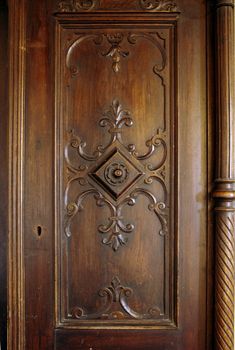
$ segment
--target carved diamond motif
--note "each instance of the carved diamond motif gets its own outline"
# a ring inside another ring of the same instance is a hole
[[[120,147],[116,148],[115,146],[109,153],[105,155],[100,159],[99,163],[96,167],[92,169],[89,175],[94,181],[100,185],[103,190],[107,193],[115,200],[119,199],[122,195],[132,188],[144,175],[144,170],[141,164],[133,157],[126,153],[125,149],[120,150]]]
[[[161,224],[160,235],[164,236],[168,232],[167,223],[167,219],[166,206],[165,202],[158,201],[154,194],[145,188],[136,185],[143,179],[145,184],[150,185],[153,181],[153,177],[165,190],[165,184],[164,180],[165,176],[165,163],[167,155],[166,144],[164,140],[165,136],[165,131],[158,129],[156,134],[150,139],[146,141],[147,152],[143,154],[139,154],[134,144],[124,145],[122,138],[122,127],[131,127],[133,123],[130,112],[122,107],[118,100],[113,100],[112,104],[109,109],[105,111],[102,118],[98,124],[103,128],[107,128],[111,136],[109,142],[105,145],[98,145],[92,153],[87,153],[86,148],[86,142],[84,141],[71,130],[71,138],[65,149],[65,156],[67,164],[67,168],[72,175],[67,182],[65,201],[66,208],[65,229],[65,233],[68,238],[72,236],[71,229],[71,224],[75,216],[84,209],[84,203],[86,198],[92,196],[95,200],[98,207],[107,207],[111,213],[108,219],[108,224],[105,223],[98,226],[98,230],[104,237],[101,242],[106,245],[111,246],[114,251],[118,251],[119,247],[126,244],[128,240],[127,235],[131,233],[135,228],[134,224],[123,222],[122,210],[126,206],[135,206],[138,196],[145,196],[149,201],[148,209],[156,214]],[[156,166],[149,164],[146,166],[140,162],[149,159],[159,146],[165,150],[161,163]],[[74,166],[69,158],[69,148],[76,149],[79,157],[89,163],[95,162],[93,167],[89,170],[88,165]],[[82,187],[90,183],[91,187],[80,192],[73,201],[68,201],[68,195],[71,185],[77,181]],[[160,177],[158,173],[160,170]]]

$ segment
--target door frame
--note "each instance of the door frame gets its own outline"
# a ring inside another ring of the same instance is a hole
[[[208,18],[208,32],[213,31],[212,24],[216,22],[216,45],[210,43],[208,56],[212,57],[212,50],[216,58],[216,65],[210,64],[212,59],[208,58],[209,79],[211,78],[215,84],[216,90],[214,98],[212,83],[208,83],[208,105],[212,105],[214,100],[216,108],[208,107],[212,116],[209,120],[211,125],[215,119],[217,125],[214,135],[214,142],[217,146],[215,162],[209,154],[209,161],[214,163],[216,167],[216,176],[214,176],[214,185],[208,196],[214,199],[213,234],[215,241],[214,248],[210,237],[209,249],[210,261],[214,255],[215,269],[209,267],[208,276],[208,299],[211,298],[212,287],[210,282],[212,279],[215,290],[215,309],[208,318],[208,330],[213,329],[214,346],[212,345],[208,334],[208,349],[225,350],[234,350],[234,327],[235,305],[234,301],[235,283],[235,243],[234,239],[235,219],[235,120],[233,113],[235,107],[234,80],[234,0],[208,0],[208,7],[213,7],[212,13]],[[23,163],[24,141],[23,137],[25,105],[26,29],[25,8],[26,0],[9,0],[9,81],[9,197],[8,220],[9,229],[8,240],[8,350],[24,350],[25,319],[24,310],[24,286],[23,225],[23,184],[24,172]],[[211,128],[207,134],[213,134]],[[210,300],[207,305],[212,305]],[[215,81],[212,76],[216,76]]]

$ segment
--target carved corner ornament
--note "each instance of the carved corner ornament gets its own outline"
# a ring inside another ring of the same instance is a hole
[[[177,5],[175,1],[169,0],[139,0],[140,2],[140,6],[143,10],[150,11],[174,12],[177,11]]]
[[[58,7],[58,12],[72,12],[89,11],[97,7],[98,3],[98,0],[62,0],[64,1],[60,1]]]

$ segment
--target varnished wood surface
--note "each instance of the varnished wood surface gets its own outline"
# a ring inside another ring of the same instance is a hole
[[[0,8],[0,41],[1,45],[0,58],[0,77],[1,81],[0,96],[0,150],[1,148],[0,157],[1,170],[0,173],[0,198],[1,196],[0,206],[0,281],[0,342],[2,350],[6,350],[7,328],[7,234],[6,236],[7,228],[7,216],[8,194],[8,167],[7,140],[8,118],[8,40],[8,16],[7,7],[5,1],[2,1]]]
[[[22,295],[22,304],[17,304],[19,314],[12,317],[15,321],[11,329],[10,350],[73,349],[142,349],[207,349],[210,302],[207,273],[210,265],[208,219],[208,192],[211,169],[208,164],[211,133],[207,134],[208,129],[206,31],[206,2],[179,0],[176,8],[139,8],[140,1],[118,2],[110,15],[100,11],[98,3],[89,9],[80,8],[82,13],[78,15],[73,8],[59,6],[59,1],[25,1],[24,20],[15,13],[11,18],[18,19],[22,31],[12,34],[12,64],[18,85],[11,85],[12,91],[19,99],[20,110],[15,106],[11,114],[17,121],[13,129],[13,140],[20,146],[12,161],[14,166],[20,163],[22,167],[12,174],[15,182],[11,192],[22,199],[23,207],[18,201],[18,221],[22,225],[17,236],[16,221],[12,217],[13,230],[11,234],[20,241],[12,244],[11,254],[16,249],[21,266],[17,276],[12,274],[12,283]],[[158,168],[160,181],[147,182],[150,176],[144,166],[149,163],[140,157],[150,146],[158,128],[157,142],[152,144],[158,151],[152,161],[156,166],[163,159],[164,169]],[[128,232],[110,232],[103,227],[116,219],[117,207],[126,198],[133,204],[124,208],[118,225],[131,223],[136,227],[126,226]],[[119,115],[128,119],[123,128],[123,146],[115,126],[109,129],[102,118],[114,119]],[[106,145],[114,134],[119,137],[106,151],[101,147],[90,158],[86,153],[92,154],[97,145]],[[96,189],[84,203],[84,210],[79,210],[82,191],[90,191],[91,187]],[[104,195],[110,203],[115,216],[104,208]],[[116,163],[122,163],[121,174],[113,177]],[[79,178],[75,187],[70,186],[73,174]],[[139,155],[125,145],[135,144]],[[107,298],[109,308],[101,313]],[[100,5],[109,7],[112,3],[101,1]],[[18,4],[16,0],[12,2],[12,12]],[[111,234],[112,241],[108,242],[105,233]],[[121,235],[129,237],[124,245]],[[145,193],[142,199],[135,197],[140,193]],[[16,294],[10,306],[17,302]],[[116,186],[122,183],[120,193]],[[130,11],[136,11],[135,17]]]

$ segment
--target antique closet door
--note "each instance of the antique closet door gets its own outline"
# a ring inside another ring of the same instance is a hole
[[[208,178],[210,181],[208,122],[210,115],[207,80],[210,69],[207,58],[209,54],[207,39],[207,2],[203,0],[152,1],[140,0],[39,0],[11,0],[10,4],[11,22],[11,88],[14,95],[13,116],[13,189],[12,228],[17,232],[10,248],[16,265],[11,268],[14,290],[10,295],[10,316],[13,320],[9,335],[9,349],[45,350],[50,349],[63,350],[154,349],[203,350],[211,346],[207,322],[210,318],[208,274],[210,263],[208,220]]]

